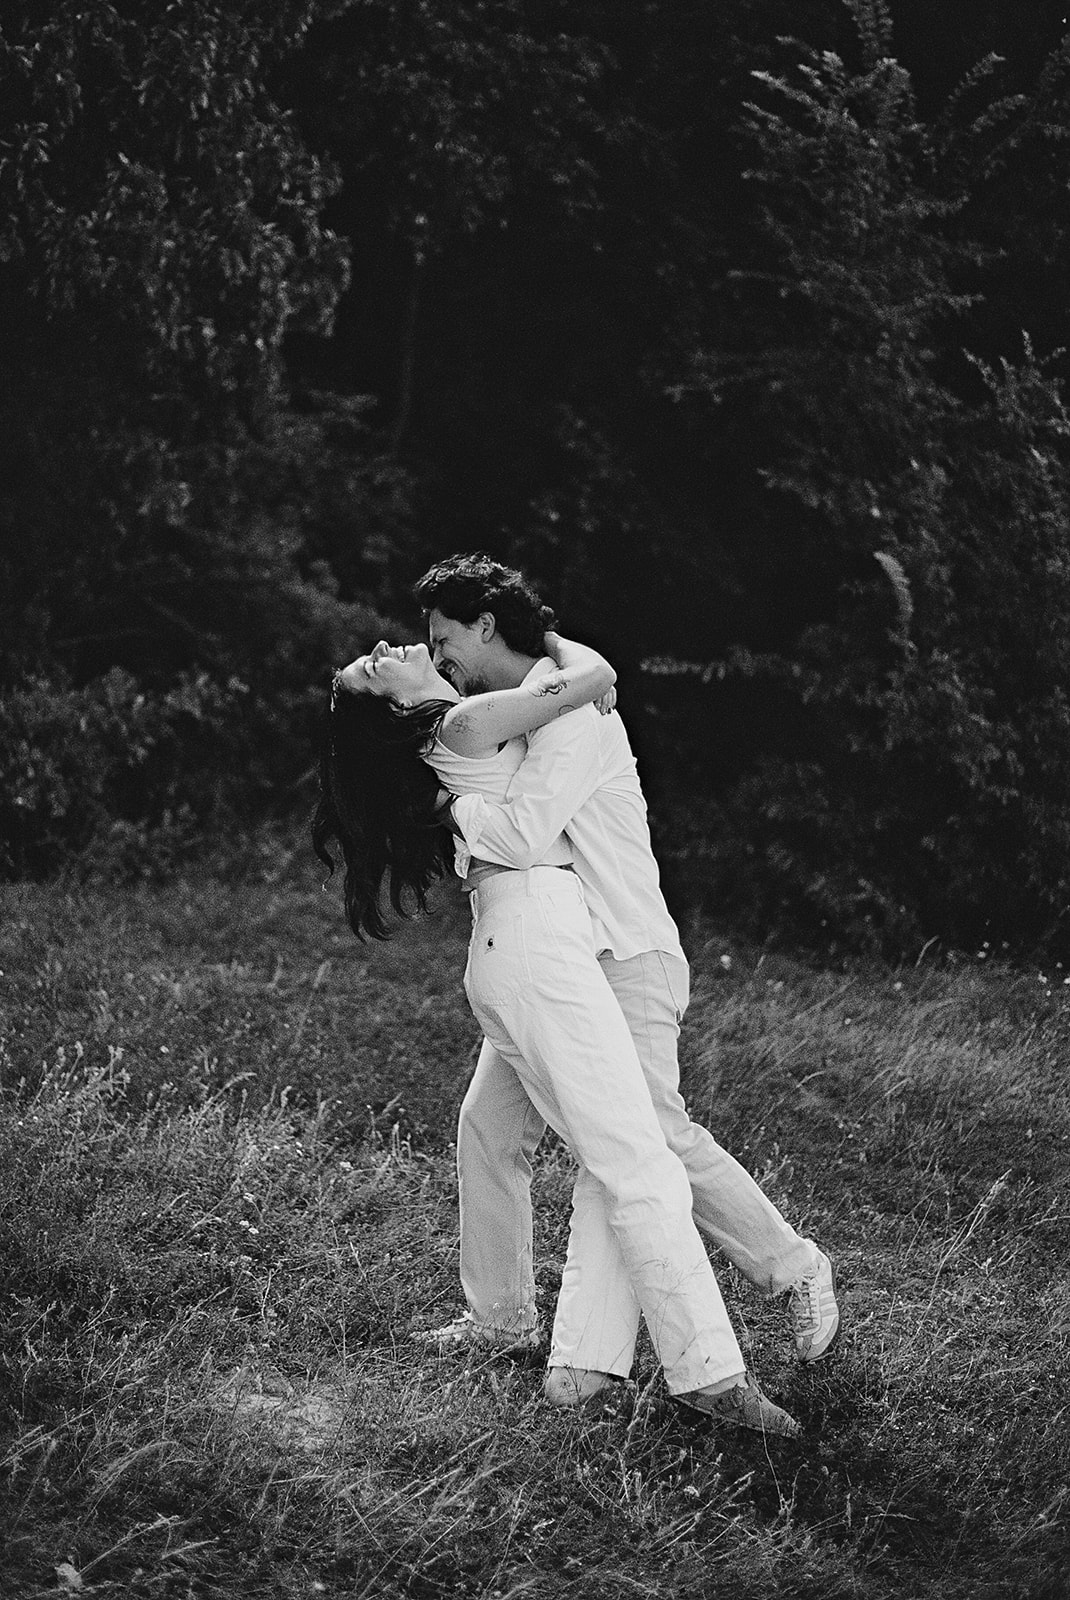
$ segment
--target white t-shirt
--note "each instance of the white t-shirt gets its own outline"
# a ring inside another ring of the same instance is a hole
[[[421,758],[433,769],[445,788],[455,795],[481,795],[492,801],[505,801],[512,780],[527,756],[527,746],[522,738],[511,739],[497,750],[480,756],[468,756],[452,751],[437,737]],[[558,866],[571,865],[572,853],[564,838],[549,843],[546,853],[535,864]],[[455,871],[463,880],[468,877],[472,860],[478,853],[470,850],[465,842],[459,839],[455,843]]]

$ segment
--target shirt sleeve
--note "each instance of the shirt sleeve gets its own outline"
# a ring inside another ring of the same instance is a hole
[[[551,844],[565,831],[574,814],[598,788],[601,773],[598,731],[594,708],[589,706],[567,714],[528,735],[528,753],[511,780],[505,801],[489,801],[479,794],[461,796],[453,803],[452,814],[473,857],[499,865],[521,870],[540,864]]]

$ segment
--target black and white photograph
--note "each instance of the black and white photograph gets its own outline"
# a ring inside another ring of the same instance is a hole
[[[1070,8],[1061,0],[0,0],[0,1600],[1070,1600]]]

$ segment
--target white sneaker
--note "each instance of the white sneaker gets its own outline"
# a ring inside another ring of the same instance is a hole
[[[817,1266],[812,1274],[797,1281],[789,1290],[789,1314],[792,1325],[797,1353],[803,1362],[816,1362],[827,1354],[838,1334],[840,1322],[840,1314],[836,1293],[836,1279],[834,1265],[823,1252],[818,1251]]]
[[[470,1311],[447,1324],[434,1329],[412,1331],[410,1339],[442,1355],[468,1349],[492,1355],[517,1356],[528,1354],[538,1350],[542,1343],[542,1336],[537,1328],[526,1330],[509,1330],[490,1324],[477,1322]]]

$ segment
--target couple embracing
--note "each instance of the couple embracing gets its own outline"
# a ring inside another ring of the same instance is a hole
[[[469,897],[474,924],[464,984],[485,1038],[459,1120],[460,1272],[468,1310],[455,1322],[420,1337],[441,1350],[457,1345],[508,1352],[539,1348],[532,1246],[531,1161],[547,1124],[567,1143],[577,1162],[568,1250],[551,1338],[544,1392],[551,1404],[594,1406],[630,1373],[642,1314],[673,1398],[711,1418],[770,1435],[795,1436],[800,1425],[768,1397],[746,1367],[699,1229],[764,1293],[784,1294],[797,1354],[809,1363],[826,1355],[840,1324],[833,1270],[827,1255],[792,1228],[746,1170],[690,1117],[679,1090],[677,1043],[688,996],[688,965],[662,894],[635,762],[613,698],[614,671],[599,654],[556,634],[552,615],[520,574],[478,553],[437,563],[415,587],[428,620],[430,645],[379,646],[335,675],[313,843],[326,863],[334,839],[344,855],[346,916],[357,935],[386,936],[382,894],[399,911],[453,865]]]

